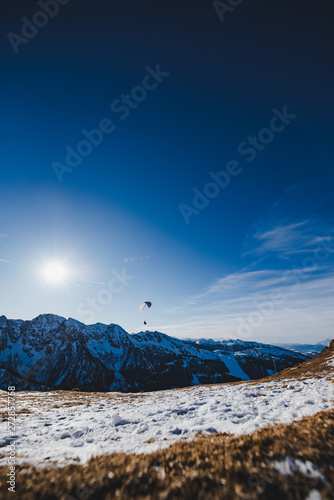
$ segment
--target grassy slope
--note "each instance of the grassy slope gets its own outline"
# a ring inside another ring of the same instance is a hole
[[[210,499],[305,499],[310,491],[314,489],[321,492],[322,498],[329,499],[334,498],[334,410],[329,410],[287,425],[280,424],[260,429],[252,434],[236,437],[219,434],[198,437],[192,442],[177,442],[166,449],[150,454],[141,455],[129,454],[113,454],[92,459],[85,465],[72,465],[61,468],[55,467],[41,468],[22,466],[17,467],[17,497],[23,500],[42,499],[125,499]],[[333,370],[327,363],[334,353],[334,340],[331,345],[315,358],[267,379],[280,379],[330,376]],[[311,462],[317,466],[324,479],[307,477],[299,473],[282,477],[273,466],[273,461],[282,461],[287,457]],[[0,498],[12,498],[12,493],[7,492],[6,481],[7,467],[0,467]]]

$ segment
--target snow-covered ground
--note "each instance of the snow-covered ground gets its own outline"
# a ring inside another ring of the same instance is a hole
[[[18,410],[25,408],[32,413],[17,415],[17,439],[16,443],[17,463],[25,461],[38,465],[57,461],[60,466],[74,460],[83,463],[93,456],[114,452],[151,452],[168,446],[177,439],[192,439],[196,433],[222,432],[236,434],[249,433],[268,424],[285,423],[334,407],[334,385],[325,378],[311,378],[304,380],[272,381],[254,384],[249,383],[194,387],[182,389],[130,395],[118,393],[69,394],[65,406],[63,393],[23,393],[17,395]],[[1,452],[5,453],[9,439],[5,437],[0,441]],[[0,425],[1,436],[7,436],[7,422],[3,421]],[[3,402],[7,402],[7,392],[1,391]],[[0,465],[7,464],[7,456],[0,459]]]

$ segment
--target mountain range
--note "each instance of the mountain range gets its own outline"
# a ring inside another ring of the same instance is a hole
[[[312,357],[315,356],[321,352],[324,348],[329,346],[331,340],[332,339],[328,338],[323,341],[319,342],[315,344],[311,344],[289,343],[279,343],[274,345],[276,345],[280,347],[307,355]]]
[[[8,319],[4,316],[0,316],[0,388],[6,390],[9,385],[14,385],[17,390],[35,390],[46,391],[54,389],[69,389],[78,388],[82,391],[126,391],[134,392],[167,389],[209,383],[228,382],[251,379],[258,379],[278,372],[306,360],[311,357],[281,347],[238,340],[215,341],[208,339],[193,340],[189,339],[181,340],[159,332],[142,332],[135,334],[129,334],[117,324],[106,325],[99,323],[88,326],[72,318],[67,319],[53,314],[43,314],[29,321]]]

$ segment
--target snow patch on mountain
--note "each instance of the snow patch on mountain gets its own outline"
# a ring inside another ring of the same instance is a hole
[[[236,357],[232,354],[228,355],[224,354],[219,351],[216,351],[229,370],[229,373],[234,374],[234,376],[238,377],[242,380],[249,380],[250,378],[243,370],[237,361]]]

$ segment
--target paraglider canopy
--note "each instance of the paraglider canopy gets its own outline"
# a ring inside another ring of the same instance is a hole
[[[148,301],[144,302],[142,302],[140,306],[140,311],[141,311],[147,306],[149,309],[152,305],[152,303]]]

